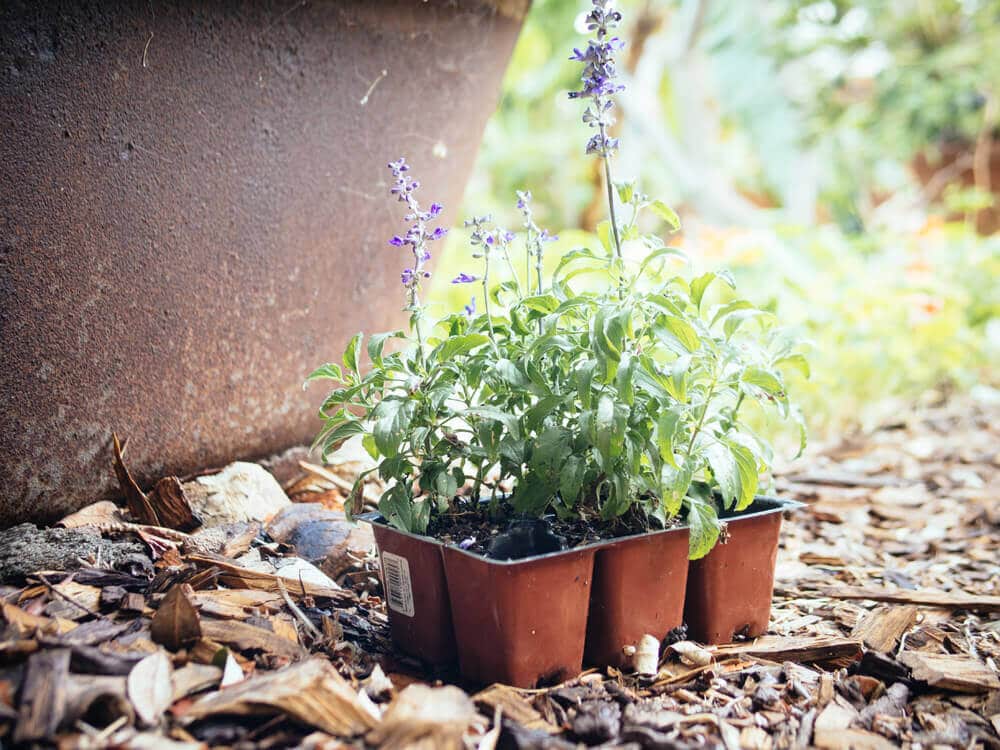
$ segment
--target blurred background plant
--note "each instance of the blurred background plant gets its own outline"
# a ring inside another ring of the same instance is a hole
[[[727,266],[735,276],[742,296],[773,309],[813,341],[812,379],[796,386],[811,426],[817,436],[890,418],[904,404],[973,389],[983,398],[1000,398],[1000,238],[1000,134],[1000,0],[854,0],[850,2],[787,0],[730,3],[708,0],[619,0],[627,18],[621,76],[627,86],[614,135],[622,138],[615,179],[638,178],[642,190],[675,206],[685,227],[671,242],[691,256],[692,274]],[[585,158],[581,147],[588,134],[566,92],[576,87],[579,72],[568,53],[583,40],[573,23],[589,5],[585,0],[535,0],[506,78],[502,102],[490,122],[464,202],[464,215],[489,212],[511,229],[520,229],[515,190],[533,191],[538,223],[559,233],[560,239],[545,248],[549,272],[563,252],[582,245],[594,246],[604,188],[598,160]],[[468,234],[456,229],[438,261],[431,298],[435,313],[462,309],[468,290],[448,284],[465,258]]]

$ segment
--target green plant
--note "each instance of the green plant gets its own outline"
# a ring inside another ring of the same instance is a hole
[[[606,181],[609,219],[598,226],[599,249],[579,248],[564,255],[546,282],[543,249],[550,236],[533,221],[529,193],[517,194],[524,225],[523,259],[514,255],[516,235],[482,216],[467,223],[479,273],[460,273],[452,283],[481,285],[483,311],[477,313],[475,296],[463,312],[449,315],[425,332],[425,311],[419,296],[429,242],[441,234],[426,227],[438,211],[421,211],[404,160],[390,164],[397,181],[393,191],[408,206],[409,231],[389,244],[411,248],[416,264],[402,273],[413,334],[409,349],[386,354],[385,342],[404,335],[398,331],[371,337],[367,347],[372,369],[361,373],[361,334],[353,338],[340,365],[326,364],[309,376],[340,381],[320,411],[327,424],[316,440],[327,451],[359,433],[388,486],[378,505],[388,522],[405,531],[425,533],[433,513],[448,513],[467,496],[474,507],[485,489],[491,492],[495,511],[500,484],[514,484],[508,501],[516,514],[614,520],[633,510],[647,523],[666,524],[686,507],[694,558],[706,554],[719,534],[717,492],[727,509],[742,510],[752,502],[771,460],[771,445],[746,424],[740,409],[748,399],[802,424],[786,393],[784,370],[790,367],[809,374],[801,347],[776,326],[773,315],[737,297],[713,305],[709,289],[716,280],[735,288],[730,274],[710,271],[689,280],[666,269],[681,254],[649,229],[679,229],[679,219],[668,206],[641,193],[633,182],[613,184],[610,161],[618,142],[608,135],[616,85],[612,55],[622,44],[608,34],[621,17],[602,0],[596,0],[588,20],[597,38],[573,57],[585,63],[583,90],[570,95],[591,100],[582,120],[596,131],[586,149],[601,158]],[[508,275],[500,285],[491,281],[499,267]]]

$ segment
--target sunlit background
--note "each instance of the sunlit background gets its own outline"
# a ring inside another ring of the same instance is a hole
[[[627,46],[620,59],[622,82],[617,133],[622,142],[614,179],[637,179],[643,191],[674,206],[684,226],[670,241],[692,259],[681,274],[725,266],[735,274],[740,295],[773,310],[812,342],[812,377],[794,385],[815,437],[883,422],[901,409],[960,393],[986,401],[1000,396],[1000,234],[1000,140],[1000,1],[920,0],[849,2],[620,0]],[[463,215],[490,213],[519,230],[514,190],[531,189],[540,223],[561,236],[547,249],[550,263],[575,246],[597,246],[593,230],[605,216],[603,177],[597,159],[583,155],[589,131],[580,121],[582,105],[565,94],[577,85],[580,65],[567,59],[572,48],[586,43],[578,24],[583,0],[535,0],[507,74],[500,108],[490,121],[462,210]],[[449,280],[470,264],[466,235],[456,228],[437,264],[432,295],[435,312],[458,309],[468,302],[469,287],[450,285]]]

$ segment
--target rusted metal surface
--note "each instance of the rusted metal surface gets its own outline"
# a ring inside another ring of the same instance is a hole
[[[4,2],[0,8],[0,182],[3,186],[0,231],[0,410],[0,523],[52,519],[112,489],[109,439],[113,429],[130,438],[129,461],[141,483],[170,474],[267,454],[311,437],[322,385],[303,393],[302,378],[312,366],[334,356],[356,330],[381,330],[402,322],[397,278],[404,259],[385,241],[395,230],[399,211],[386,195],[386,162],[404,153],[452,220],[525,9],[517,2],[382,1],[205,3],[192,1],[160,3]]]

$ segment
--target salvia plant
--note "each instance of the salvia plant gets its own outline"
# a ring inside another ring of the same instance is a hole
[[[516,194],[524,231],[515,234],[484,215],[469,220],[472,266],[452,280],[475,289],[466,308],[429,325],[421,298],[430,244],[446,232],[431,226],[442,210],[438,203],[423,209],[404,158],[388,164],[394,178],[392,192],[406,207],[407,231],[389,242],[412,253],[412,263],[401,274],[411,329],[371,336],[365,348],[371,366],[362,368],[362,335],[353,337],[340,364],[325,364],[309,377],[334,379],[339,384],[320,409],[325,425],[316,440],[326,454],[352,435],[360,435],[387,487],[378,504],[383,517],[399,529],[424,534],[434,514],[453,512],[462,504],[499,509],[501,484],[514,490],[502,499],[519,515],[614,520],[629,514],[651,527],[666,525],[683,513],[691,528],[691,557],[703,556],[719,538],[721,510],[745,510],[752,502],[772,459],[770,444],[747,425],[744,406],[749,400],[802,423],[786,393],[783,369],[808,367],[799,345],[776,326],[773,315],[730,293],[725,303],[711,304],[713,283],[735,288],[733,277],[721,270],[691,278],[667,273],[670,257],[682,255],[644,227],[680,228],[671,208],[643,194],[633,182],[613,182],[615,96],[621,92],[614,56],[624,45],[613,33],[622,18],[608,0],[594,0],[586,22],[594,37],[571,57],[583,64],[582,87],[569,97],[587,100],[582,119],[593,131],[585,150],[601,160],[608,188],[608,220],[598,227],[599,247],[576,249],[561,257],[550,279],[542,272],[546,244],[555,238],[534,222],[529,191]],[[386,354],[385,343],[404,337],[409,345]],[[625,245],[643,248],[638,260],[622,252]]]

